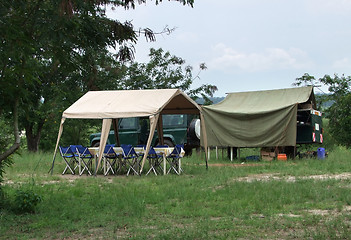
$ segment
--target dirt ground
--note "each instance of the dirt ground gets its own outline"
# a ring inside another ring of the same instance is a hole
[[[254,174],[244,177],[234,179],[234,181],[246,182],[261,181],[269,181],[274,180],[290,182],[294,182],[298,179],[303,180],[309,179],[320,180],[327,180],[331,179],[340,180],[351,179],[351,173],[349,172],[344,172],[346,173],[334,174],[330,174],[314,175],[297,177],[293,176],[278,176],[281,174],[277,173],[259,174]]]

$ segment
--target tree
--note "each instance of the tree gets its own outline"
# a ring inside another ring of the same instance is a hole
[[[37,0],[9,0],[0,2],[0,29],[1,33],[0,58],[0,115],[5,116],[11,116],[13,124],[14,143],[0,154],[0,162],[8,157],[18,149],[20,145],[19,131],[22,127],[26,129],[28,148],[33,151],[37,150],[42,130],[49,117],[56,111],[64,109],[67,105],[75,100],[88,90],[92,89],[96,90],[107,74],[109,65],[104,63],[133,58],[133,46],[137,41],[138,34],[142,34],[151,41],[155,41],[155,34],[151,29],[145,28],[137,31],[131,23],[108,19],[105,14],[106,6],[122,7],[126,9],[135,8],[137,4],[146,3],[146,0],[91,0],[62,0],[58,1],[50,0],[45,1]],[[107,54],[107,49],[111,47],[117,49],[119,54],[113,55]],[[185,5],[193,6],[193,0],[175,0]],[[157,0],[156,5],[163,1]]]
[[[156,49],[151,48],[149,53],[150,61],[147,63],[139,63],[135,62],[127,66],[124,66],[124,72],[123,76],[120,80],[120,85],[124,86],[124,89],[155,89],[178,88],[187,93],[193,98],[196,99],[200,94],[206,101],[206,103],[210,103],[209,97],[212,97],[217,88],[216,86],[208,84],[203,84],[198,88],[190,90],[191,86],[196,79],[199,79],[199,75],[201,71],[206,69],[206,65],[204,63],[200,64],[200,69],[198,74],[194,77],[193,74],[193,69],[190,65],[185,65],[185,60],[181,58],[171,54],[167,51],[165,52],[162,48]]]
[[[332,100],[333,104],[329,108],[325,110],[328,118],[329,118],[329,123],[330,131],[332,136],[338,143],[347,147],[351,147],[351,84],[351,77],[349,76],[347,77],[343,75],[339,77],[336,73],[334,76],[327,75],[317,80],[312,76],[311,76],[306,73],[303,77],[295,79],[298,85],[305,84],[309,84],[313,85],[318,84],[322,84],[327,85],[329,90],[330,94],[324,96],[326,100]]]

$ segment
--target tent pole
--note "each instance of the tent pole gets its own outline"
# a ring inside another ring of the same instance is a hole
[[[102,126],[100,141],[100,143],[98,152],[98,156],[95,172],[94,176],[95,175],[96,177],[97,172],[101,162],[102,157],[106,144],[109,135],[109,131],[111,126],[112,119],[103,119]]]
[[[120,146],[119,132],[118,127],[118,120],[116,117],[114,120],[113,118],[112,125],[113,123],[114,133],[116,146]]]
[[[207,140],[207,135],[205,123],[204,117],[202,111],[200,111],[200,118],[201,134],[201,138],[202,138],[205,151],[205,156],[206,168],[208,171],[208,160],[207,149],[208,145]]]
[[[144,157],[143,155],[140,171],[140,175],[141,175],[143,168],[144,165],[150,149],[151,144],[154,134],[156,128],[157,122],[159,115],[160,114],[156,114],[149,117],[150,121],[150,131],[146,147]]]
[[[162,114],[161,115],[160,113],[159,118],[157,122],[157,132],[159,144],[164,145],[163,129],[163,125]]]
[[[230,147],[230,160],[233,161],[233,147]]]
[[[59,129],[59,131],[56,144],[54,153],[53,158],[52,166],[50,170],[49,169],[49,173],[51,170],[51,175],[53,174],[53,170],[56,156],[57,152],[57,150],[59,143],[63,130],[63,125],[65,121],[65,118],[62,118],[61,121]]]

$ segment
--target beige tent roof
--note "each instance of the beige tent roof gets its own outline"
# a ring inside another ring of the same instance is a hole
[[[149,151],[156,126],[159,119],[159,115],[166,114],[199,114],[201,119],[202,129],[202,135],[206,136],[206,132],[202,114],[202,110],[199,105],[179,89],[152,89],[148,90],[127,90],[105,91],[90,91],[84,95],[63,112],[57,140],[53,159],[53,163],[51,173],[53,168],[56,154],[63,128],[63,124],[66,118],[89,119],[103,119],[99,149],[98,168],[100,164],[103,150],[105,148],[106,142],[111,125],[113,119],[135,117],[144,117],[148,116],[150,120],[150,132],[145,151]],[[147,155],[145,154],[143,158],[140,172],[142,171]],[[207,148],[207,143],[205,139],[202,144]],[[207,156],[205,153],[206,166],[207,168]],[[159,125],[162,126],[162,120]]]
[[[109,91],[90,91],[83,96],[67,109],[63,113],[62,118],[78,118],[93,119],[116,118],[122,118],[148,116],[160,113],[165,114],[179,113],[198,114],[200,109],[200,107],[195,102],[179,89],[154,89],[150,90],[131,90]]]

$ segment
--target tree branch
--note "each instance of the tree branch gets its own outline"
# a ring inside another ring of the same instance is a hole
[[[20,146],[20,138],[18,124],[18,102],[19,102],[18,98],[16,98],[14,107],[13,111],[14,129],[14,133],[15,141],[13,145],[7,149],[4,153],[0,154],[0,163],[16,151]]]

